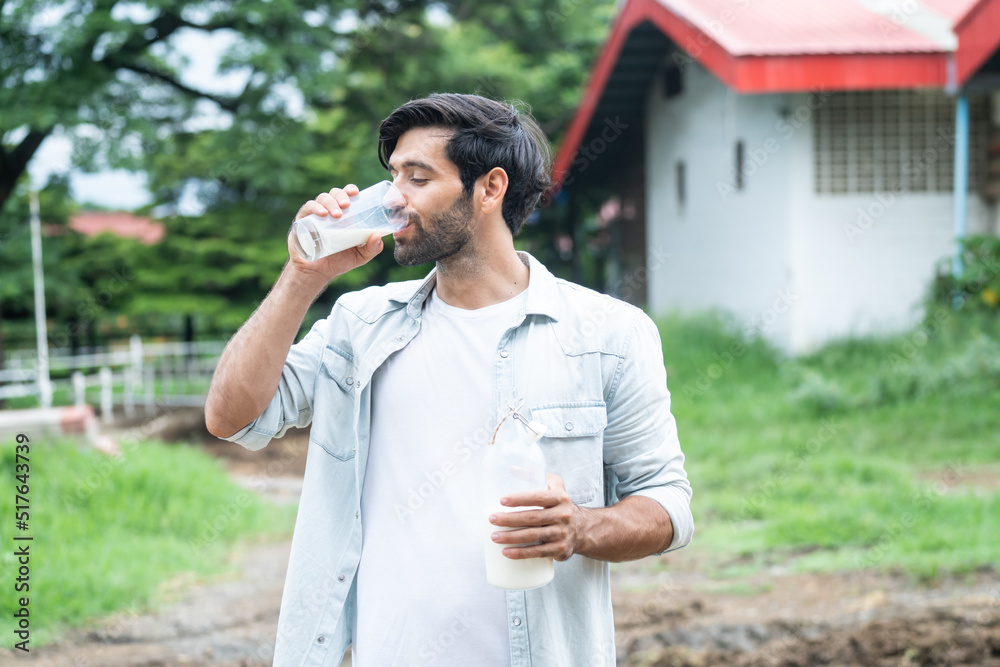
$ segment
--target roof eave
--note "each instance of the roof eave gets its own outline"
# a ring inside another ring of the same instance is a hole
[[[957,52],[935,51],[896,53],[855,53],[756,55],[733,55],[711,36],[697,28],[655,0],[628,0],[616,19],[592,71],[581,102],[562,141],[553,165],[553,193],[560,188],[590,124],[616,62],[631,31],[643,21],[648,21],[726,85],[741,94],[915,88],[922,87],[951,88],[964,84],[999,46],[1000,32],[989,27],[1000,24],[1000,0],[982,0],[954,26],[960,47]]]

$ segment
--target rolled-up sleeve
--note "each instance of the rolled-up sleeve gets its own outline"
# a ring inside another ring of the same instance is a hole
[[[661,340],[655,325],[647,315],[640,311],[635,313],[632,332],[624,347],[612,391],[608,398],[608,425],[604,435],[604,462],[614,481],[614,494],[618,499],[633,495],[642,495],[657,501],[670,516],[674,531],[672,543],[661,553],[686,546],[693,537],[694,525],[690,507],[692,492],[684,466],[685,458],[680,446],[675,419],[672,415]]]
[[[327,318],[315,322],[305,337],[291,347],[285,361],[277,390],[267,407],[255,420],[225,440],[235,442],[250,450],[262,449],[273,437],[281,437],[291,427],[303,427],[311,423],[313,400],[317,375],[319,371],[324,347]]]

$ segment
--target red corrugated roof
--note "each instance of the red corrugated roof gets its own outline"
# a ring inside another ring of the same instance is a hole
[[[802,92],[813,90],[852,90],[930,87],[955,88],[964,84],[1000,46],[1000,0],[930,0],[898,2],[887,0],[675,0],[626,0],[613,24],[610,35],[598,57],[582,99],[557,154],[553,170],[554,181],[561,184],[586,133],[630,33],[639,25],[647,22],[731,88],[741,93]]]
[[[941,50],[941,45],[933,39],[915,30],[916,12],[898,14],[899,24],[892,22],[892,11],[885,15],[871,10],[856,0],[823,0],[819,2],[805,2],[798,0],[659,0],[663,7],[711,37],[731,55],[761,55],[930,52]],[[976,0],[958,0],[953,4],[965,6],[962,16]],[[900,8],[907,3],[898,2]]]
[[[91,211],[72,216],[69,220],[69,227],[78,233],[88,236],[93,236],[103,232],[110,232],[121,237],[136,239],[143,243],[150,245],[157,243],[162,239],[165,233],[164,225],[147,218],[140,217],[128,212],[111,212]]]

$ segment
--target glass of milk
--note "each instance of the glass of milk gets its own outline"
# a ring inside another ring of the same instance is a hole
[[[400,230],[406,225],[408,214],[405,200],[398,189],[390,181],[382,181],[363,190],[350,198],[350,204],[342,213],[341,217],[310,215],[293,222],[290,234],[296,250],[306,261],[312,261],[365,243],[373,232],[383,236]]]

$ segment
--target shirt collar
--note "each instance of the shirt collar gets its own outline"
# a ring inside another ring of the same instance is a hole
[[[555,321],[559,319],[559,301],[557,297],[557,281],[544,265],[527,252],[519,251],[517,253],[522,262],[529,268],[529,281],[525,306],[525,315],[544,315]],[[407,314],[414,319],[419,319],[423,304],[436,286],[436,266],[417,287],[414,292],[390,298],[394,301],[407,304]]]

